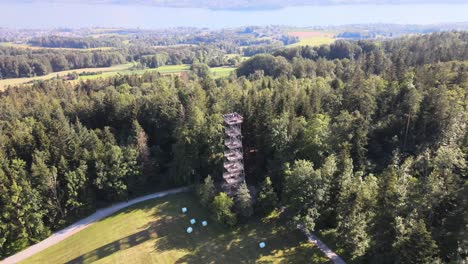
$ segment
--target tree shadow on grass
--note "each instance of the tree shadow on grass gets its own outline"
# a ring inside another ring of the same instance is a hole
[[[304,236],[298,231],[289,231],[275,220],[265,220],[253,219],[247,223],[234,228],[229,228],[225,226],[213,223],[207,218],[209,214],[207,210],[201,208],[189,194],[175,196],[170,199],[164,199],[157,202],[150,202],[141,204],[137,207],[132,206],[119,212],[115,215],[131,213],[132,210],[152,210],[155,220],[141,227],[139,231],[126,237],[119,239],[80,256],[66,263],[90,263],[111,255],[119,251],[133,247],[150,240],[154,240],[154,249],[156,254],[174,250],[189,253],[173,261],[175,263],[273,263],[327,263],[318,250],[306,242]],[[189,212],[185,214],[180,213],[180,207],[189,207]],[[258,246],[260,241],[265,241],[268,245],[261,250]],[[192,226],[194,230],[191,234],[186,233],[187,226]],[[189,220],[194,217],[197,221],[196,225],[190,225]],[[200,223],[204,220],[208,220],[208,227],[203,227]]]
[[[100,259],[108,256],[118,251],[133,247],[146,241],[150,239],[154,238],[155,234],[153,230],[148,229],[136,233],[118,240],[112,242],[92,251],[86,253],[74,259],[65,263],[73,264],[78,263],[88,263],[96,261]]]
[[[165,225],[165,233],[158,233],[158,238],[155,242],[155,248],[156,252],[161,252],[173,250],[182,250],[189,253],[175,261],[175,263],[278,263],[329,263],[329,261],[313,246],[305,241],[303,234],[298,231],[291,231],[272,222],[262,222],[259,220],[253,220],[248,223],[242,225],[236,228],[230,228],[217,224],[213,224],[206,227],[195,225],[193,233],[187,234],[179,221],[171,221]],[[261,250],[258,245],[260,241],[265,241],[268,245]]]
[[[133,234],[114,241],[96,249],[79,256],[67,262],[68,264],[85,263],[90,263],[111,255],[119,251],[127,249],[136,246],[149,240],[156,239],[159,237],[167,235],[166,227],[172,223],[178,221],[171,216],[163,216],[158,219],[142,229],[142,230]],[[131,211],[137,209],[132,206],[117,213],[117,215],[122,214],[131,213]],[[154,208],[154,204],[149,203],[137,208],[140,210],[149,210],[151,207]],[[170,203],[160,203],[155,207],[162,210]],[[115,215],[109,217],[115,217]]]

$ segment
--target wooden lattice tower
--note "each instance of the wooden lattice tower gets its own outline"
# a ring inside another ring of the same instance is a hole
[[[243,117],[237,113],[234,112],[223,116],[225,125],[225,136],[224,168],[223,176],[224,180],[222,188],[228,195],[232,197],[237,195],[237,192],[241,183],[245,182],[245,178],[243,156],[241,125],[243,122]]]

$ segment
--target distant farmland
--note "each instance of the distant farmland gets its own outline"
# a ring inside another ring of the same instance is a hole
[[[287,46],[289,47],[302,46],[320,46],[320,45],[333,43],[335,40],[335,36],[333,33],[321,31],[292,31],[287,33],[289,34],[287,35],[298,37],[300,41],[291,45]]]

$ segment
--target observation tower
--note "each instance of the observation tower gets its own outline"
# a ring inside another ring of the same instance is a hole
[[[243,156],[242,136],[241,131],[241,125],[243,122],[243,117],[235,112],[233,113],[223,115],[225,127],[225,135],[224,167],[223,177],[224,181],[222,187],[225,192],[232,197],[237,195],[237,192],[241,183],[245,182],[245,178]]]

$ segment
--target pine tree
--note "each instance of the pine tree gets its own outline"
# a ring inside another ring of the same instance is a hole
[[[31,166],[31,170],[33,178],[35,181],[36,187],[41,193],[48,205],[49,212],[48,213],[49,220],[55,224],[57,224],[65,216],[65,212],[62,203],[63,191],[60,190],[60,181],[57,169],[55,166],[49,167],[46,164],[46,153],[36,151],[33,155],[33,162]]]
[[[71,211],[79,210],[85,206],[85,195],[84,191],[86,182],[86,173],[88,168],[85,162],[83,160],[76,169],[72,171],[68,171],[64,173],[64,177],[66,184],[66,192],[68,197],[66,201],[66,207]]]
[[[236,205],[240,213],[240,215],[246,218],[250,217],[253,213],[252,200],[250,193],[247,186],[245,182],[244,181],[239,188],[239,190],[237,198],[237,203]]]
[[[371,238],[368,232],[368,228],[369,218],[365,212],[360,212],[360,209],[354,208],[347,214],[343,216],[338,225],[337,231],[339,239],[339,244],[341,244],[351,256],[352,259],[363,256],[366,252],[370,245]]]
[[[351,256],[352,259],[364,256],[367,252],[371,245],[371,236],[370,232],[371,228],[371,221],[374,217],[375,204],[378,189],[377,178],[371,175],[367,176],[364,182],[358,174],[353,180],[350,186],[352,191],[347,199],[342,201],[347,203],[341,205],[338,214],[339,221],[337,231],[339,239],[339,244],[341,244]]]
[[[230,226],[232,226],[236,224],[237,220],[235,214],[231,211],[234,204],[233,200],[226,193],[222,192],[220,194],[215,197],[213,202],[211,205],[211,210],[214,218],[217,222],[226,224]]]
[[[43,220],[46,215],[46,211],[40,193],[32,187],[27,179],[26,162],[16,159],[9,164],[0,162],[0,190],[2,193],[0,196],[0,207],[2,214],[0,214],[0,223],[5,223],[6,225],[0,224],[0,233],[2,236],[0,243],[3,243],[3,248],[0,248],[0,253],[4,256],[12,254],[20,250],[33,243],[36,243],[45,238],[49,234],[49,230],[44,224]],[[2,164],[4,168],[2,172]],[[9,190],[6,192],[2,191]]]
[[[131,142],[136,148],[138,152],[138,162],[142,168],[142,173],[141,177],[144,183],[147,178],[154,176],[154,161],[151,156],[150,149],[148,146],[148,137],[146,133],[137,120],[133,120],[133,133],[131,137]]]
[[[278,204],[278,197],[276,193],[273,188],[272,183],[269,177],[267,176],[262,184],[261,189],[258,195],[257,201],[258,207],[261,212],[262,213],[267,214],[274,210],[275,208]]]
[[[95,186],[100,190],[107,201],[118,201],[126,198],[128,189],[126,184],[127,178],[133,170],[132,166],[128,167],[125,159],[123,150],[119,146],[108,143],[105,146],[105,152],[102,158],[97,160],[96,165],[96,178],[94,182]]]
[[[216,190],[212,179],[210,175],[208,175],[205,179],[203,184],[199,186],[198,193],[200,200],[201,203],[205,206],[207,206],[212,203],[213,200],[215,196],[215,192]]]
[[[305,160],[296,160],[291,169],[287,166],[285,173],[285,177],[283,193],[283,200],[293,215],[293,221],[291,221],[291,225],[294,229],[298,224],[303,225],[309,231],[313,231],[315,228],[316,222],[319,217],[325,203],[329,188],[326,181],[323,180],[320,170],[315,170],[312,162]]]
[[[426,225],[422,219],[416,220],[418,219],[411,218],[408,220],[398,217],[395,219],[397,234],[395,243],[393,245],[396,258],[396,263],[421,264],[432,263],[436,262],[438,250],[437,246],[431,235],[431,233],[427,230]]]

